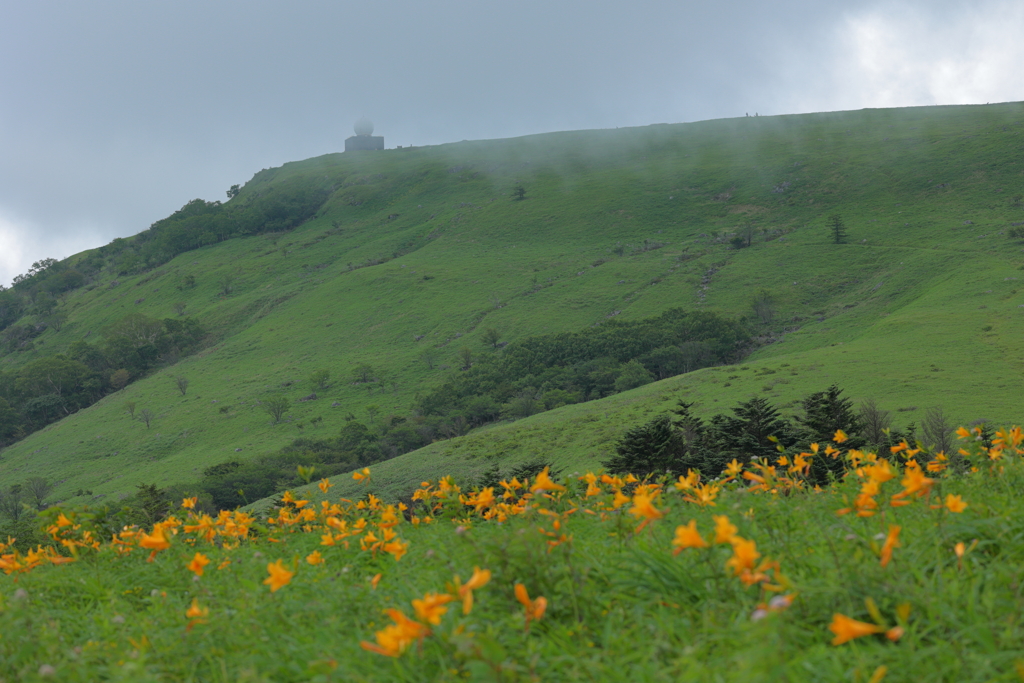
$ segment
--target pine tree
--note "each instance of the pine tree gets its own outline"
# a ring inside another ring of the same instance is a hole
[[[668,415],[662,415],[645,424],[629,429],[616,446],[616,455],[601,464],[611,473],[632,473],[638,476],[671,470],[682,450],[680,436],[672,424]]]
[[[861,433],[865,428],[850,399],[841,397],[842,391],[835,383],[824,391],[813,393],[802,401],[804,415],[796,419],[803,432],[803,438],[808,444],[814,442],[825,444],[833,440],[837,430],[842,430],[848,437],[842,445],[844,449],[861,449],[867,444]],[[811,462],[810,478],[813,483],[824,486],[834,477],[838,478],[845,470],[845,460],[839,457],[834,458],[827,456],[823,452],[814,456]]]
[[[732,408],[735,418],[717,414],[710,420],[718,453],[715,462],[728,461],[735,457],[741,462],[749,462],[754,459],[763,458],[774,460],[777,453],[776,444],[786,447],[794,444],[797,439],[792,427],[766,399],[755,397]],[[768,438],[774,436],[774,441]]]
[[[839,214],[834,214],[828,217],[827,225],[830,229],[835,244],[841,244],[845,242],[847,238],[845,223]]]

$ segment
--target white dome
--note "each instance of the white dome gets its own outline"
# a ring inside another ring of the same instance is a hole
[[[374,128],[373,123],[365,117],[361,117],[355,124],[354,129],[355,135],[366,136],[372,135]]]

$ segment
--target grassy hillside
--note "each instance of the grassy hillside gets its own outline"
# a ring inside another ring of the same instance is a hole
[[[733,480],[709,483],[667,476],[632,484],[617,477],[535,478],[471,492],[461,491],[448,480],[420,484],[407,512],[369,497],[355,504],[336,495],[323,507],[292,497],[268,518],[226,511],[214,519],[186,506],[153,527],[122,528],[110,520],[55,507],[45,513],[53,541],[77,550],[74,558],[49,548],[27,553],[1,545],[0,606],[6,627],[0,642],[0,676],[17,681],[579,681],[1004,681],[1019,680],[1023,665],[1019,570],[1023,554],[1020,489],[1024,481],[1024,437],[1018,429],[1001,432],[991,450],[964,434],[968,468],[950,468],[929,453],[875,454],[835,451],[856,466],[848,478],[814,490],[797,459],[828,456],[790,453],[791,467],[752,466]]]
[[[1003,234],[1012,223],[1024,221],[1018,195],[1024,193],[1024,105],[1006,104],[749,118],[617,130],[574,132],[361,154],[332,154],[259,172],[231,202],[244,202],[285,184],[328,186],[332,193],[313,219],[286,233],[242,237],[185,253],[149,272],[122,278],[109,271],[62,302],[68,323],[37,338],[34,349],[0,358],[8,370],[92,336],[129,312],[173,318],[177,302],[212,331],[217,343],[7,448],[0,455],[0,485],[40,476],[61,482],[52,497],[77,502],[74,492],[88,488],[96,501],[115,500],[142,482],[186,482],[212,464],[275,450],[301,435],[335,435],[349,412],[366,421],[366,404],[379,404],[383,413],[408,414],[416,398],[456,371],[460,348],[491,354],[481,341],[485,328],[499,329],[507,342],[546,332],[582,329],[611,317],[642,318],[679,306],[750,317],[753,294],[767,289],[778,303],[775,321],[758,329],[772,339],[739,367],[711,368],[588,404],[571,406],[433,445],[374,467],[379,486],[402,490],[425,474],[475,472],[497,459],[516,461],[540,455],[572,467],[596,464],[624,429],[684,395],[708,415],[758,393],[791,409],[793,401],[837,381],[853,398],[872,398],[907,422],[939,404],[957,421],[1019,419],[1014,397],[1024,368],[1024,292],[1019,292],[1024,244]],[[294,402],[285,422],[274,425],[257,402],[281,392]],[[315,401],[294,403],[312,391],[306,379],[324,367],[337,381]],[[824,222],[831,213],[843,215],[850,242],[832,245]],[[370,363],[382,381],[369,386],[352,383],[352,368]],[[156,414],[149,430],[123,411],[127,400]],[[757,233],[750,248],[732,249],[727,240],[753,223]],[[433,370],[421,358],[428,348],[439,356]],[[185,397],[174,386],[178,375],[190,379]],[[198,282],[194,289],[175,288],[189,274]],[[510,199],[517,184],[527,191],[523,202]]]

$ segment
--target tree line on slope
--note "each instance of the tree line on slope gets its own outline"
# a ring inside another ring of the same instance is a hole
[[[26,315],[35,316],[35,321],[24,325],[15,334],[7,334],[3,341],[7,351],[21,350],[35,336],[50,327],[60,328],[66,318],[59,309],[59,305],[74,289],[93,284],[103,271],[118,276],[135,274],[154,268],[182,253],[236,237],[292,229],[315,215],[335,188],[324,181],[313,184],[297,178],[287,181],[264,186],[245,197],[223,204],[218,201],[192,200],[171,215],[152,224],[150,228],[128,238],[117,238],[107,245],[61,260],[46,258],[33,263],[27,272],[14,277],[10,289],[0,285],[0,331],[5,331]]]
[[[602,464],[611,472],[642,474],[662,473],[683,474],[692,469],[707,479],[718,477],[733,459],[743,464],[762,459],[774,464],[780,455],[780,449],[798,448],[807,452],[815,442],[823,448],[833,440],[837,430],[842,430],[848,437],[843,446],[850,449],[871,449],[888,456],[890,447],[906,440],[911,444],[918,442],[933,452],[944,452],[955,459],[953,425],[939,408],[929,409],[920,427],[913,422],[903,429],[895,428],[890,412],[878,407],[874,400],[865,400],[857,408],[836,384],[825,390],[813,393],[800,401],[801,412],[791,419],[785,418],[767,399],[756,397],[740,403],[728,414],[718,414],[705,421],[692,413],[693,403],[679,402],[676,409],[628,430],[616,445],[616,454]],[[822,486],[843,473],[844,461],[819,454],[811,459],[810,481]]]
[[[424,416],[441,416],[460,432],[497,420],[521,418],[565,405],[598,399],[658,380],[710,366],[734,362],[750,350],[751,336],[741,324],[710,312],[689,312],[675,307],[658,316],[634,321],[610,320],[580,331],[533,336],[514,342],[475,362],[465,353],[462,369],[421,399],[417,408]]]
[[[14,371],[0,373],[0,444],[9,444],[55,421],[91,405],[103,397],[124,387],[160,365],[170,364],[198,349],[206,336],[204,328],[192,318],[156,320],[139,313],[131,313],[101,331],[102,342],[93,345],[83,340],[74,341],[65,352],[37,359]]]

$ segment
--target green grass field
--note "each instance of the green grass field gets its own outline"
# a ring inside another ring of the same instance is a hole
[[[121,532],[119,547],[79,548],[77,562],[26,569],[31,559],[0,554],[12,576],[0,581],[0,610],[6,626],[0,638],[0,677],[20,681],[577,681],[1013,681],[1024,677],[1018,569],[1022,556],[1019,489],[1024,479],[1019,433],[997,452],[970,448],[973,474],[932,474],[928,454],[915,469],[900,456],[817,493],[781,466],[760,491],[744,478],[707,489],[709,505],[694,488],[680,491],[673,480],[633,487],[617,481],[566,479],[563,492],[539,477],[503,500],[431,483],[406,515],[365,495],[376,487],[372,470],[358,508],[330,491],[332,507],[291,502],[266,521],[227,516],[248,529],[201,519],[186,509],[152,536]],[[84,539],[88,518],[59,519],[56,509],[48,515],[57,539]],[[837,515],[872,481],[879,482],[871,516]]]
[[[93,502],[115,501],[141,483],[186,483],[211,464],[275,450],[298,436],[333,436],[349,412],[364,420],[366,404],[378,404],[384,413],[408,414],[414,400],[456,370],[459,348],[483,355],[482,331],[493,326],[509,341],[540,333],[581,329],[612,316],[640,319],[680,305],[751,317],[751,296],[764,288],[779,302],[771,342],[737,367],[707,369],[590,404],[571,406],[412,452],[377,468],[400,491],[428,472],[472,473],[487,460],[519,461],[539,455],[576,468],[596,465],[624,429],[686,395],[707,416],[753,395],[766,395],[789,411],[793,401],[837,381],[853,399],[873,398],[907,423],[937,404],[957,421],[1009,422],[1020,415],[1014,392],[1022,373],[1024,245],[1001,234],[1024,214],[1012,198],[1024,191],[1021,130],[1024,105],[1004,104],[750,118],[617,130],[564,133],[355,155],[332,154],[258,173],[236,201],[276,183],[331,181],[336,189],[315,219],[288,233],[241,238],[183,254],[154,271],[130,277],[105,276],[67,297],[67,325],[39,336],[35,350],[0,358],[7,371],[85,338],[129,312],[172,318],[177,301],[214,333],[217,343],[7,448],[0,455],[0,483],[7,485],[38,475],[60,483],[52,498],[84,504],[73,492],[91,489]],[[274,426],[256,402],[280,391],[294,401],[285,422]],[[316,401],[294,403],[312,391],[305,379],[320,367],[330,369],[336,383]],[[750,222],[767,233],[747,249],[733,250],[724,239]],[[373,393],[351,381],[351,368],[365,361],[384,379]],[[831,245],[824,218],[837,211],[848,225],[849,243]],[[123,411],[127,400],[157,415],[149,429]],[[420,357],[429,347],[441,363],[431,371]],[[197,288],[180,292],[174,285],[191,273]],[[219,293],[223,275],[235,278],[230,295]],[[191,381],[185,397],[173,385],[178,375]],[[509,197],[518,183],[528,191],[523,202]],[[643,252],[644,240],[665,246]]]

